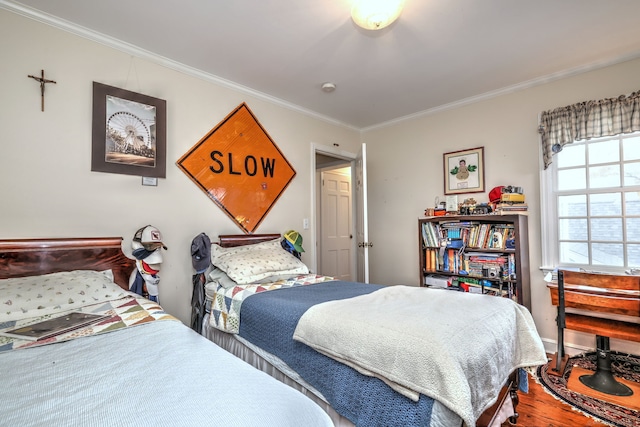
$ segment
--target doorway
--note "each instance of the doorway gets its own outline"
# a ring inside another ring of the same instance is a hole
[[[319,272],[324,275],[330,276],[342,281],[352,281],[353,277],[351,264],[353,240],[352,219],[352,191],[351,166],[347,166],[336,169],[321,169],[320,174],[320,196],[319,210],[320,214],[319,221]]]
[[[356,223],[353,193],[353,179],[355,155],[328,147],[314,145],[312,154],[314,169],[312,182],[314,195],[313,199],[314,205],[313,213],[315,217],[314,226],[315,259],[312,263],[315,271],[319,274],[335,277],[340,280],[354,281],[356,277],[355,228]]]

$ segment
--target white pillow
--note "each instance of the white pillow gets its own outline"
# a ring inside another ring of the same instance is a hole
[[[282,248],[279,238],[271,241],[250,245],[228,248],[223,248],[216,244],[212,244],[212,264],[227,274],[232,280],[239,284],[264,283],[297,275],[310,273],[308,267],[294,256]]]
[[[214,267],[208,276],[210,283],[215,282],[225,288],[230,288],[234,287],[238,284],[230,278],[225,272],[216,267]]]
[[[79,308],[88,305],[121,298],[130,294],[113,282],[113,271],[74,270],[76,271],[53,273],[44,275],[5,279],[0,279],[0,322],[30,318]]]
[[[229,247],[223,247],[216,243],[213,243],[211,249],[212,263],[216,266],[215,262],[218,257],[222,257],[234,255],[239,253],[248,252],[266,249],[274,249],[278,248],[282,249],[281,243],[281,237],[276,239],[267,241],[248,245]]]

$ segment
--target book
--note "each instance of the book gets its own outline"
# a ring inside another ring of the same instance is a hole
[[[78,312],[72,312],[61,316],[49,319],[36,323],[18,328],[0,331],[0,335],[15,338],[32,341],[42,340],[85,327],[102,320],[109,318],[109,315],[101,315]]]
[[[432,275],[425,275],[424,279],[425,285],[433,287],[447,288],[449,285],[452,278],[448,276]]]

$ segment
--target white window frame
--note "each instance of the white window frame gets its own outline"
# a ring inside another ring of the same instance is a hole
[[[540,190],[541,224],[542,270],[552,270],[557,267],[559,256],[557,223],[557,206],[554,188],[555,184],[556,168],[553,162],[546,170],[541,167],[540,178]]]
[[[577,267],[590,270],[622,274],[631,267],[596,265],[581,264],[561,265],[559,259],[558,208],[557,204],[558,196],[556,177],[558,172],[557,162],[553,162],[545,171],[541,162],[540,175],[540,186],[541,218],[542,270],[553,270],[559,267]],[[636,133],[609,137],[595,138],[585,142],[590,143],[614,139],[624,139],[630,137],[638,137],[640,133]],[[616,191],[620,189],[622,193],[636,190],[640,192],[640,186],[625,187],[622,181],[620,187],[613,187]],[[595,194],[599,192],[588,189],[578,194]],[[623,199],[622,216],[624,232],[625,222],[624,201]],[[627,242],[627,237],[623,232],[623,244]],[[618,163],[622,164],[624,161],[621,157]],[[628,262],[625,248],[625,262]],[[587,219],[592,218],[588,212]],[[593,241],[589,238],[588,243]]]

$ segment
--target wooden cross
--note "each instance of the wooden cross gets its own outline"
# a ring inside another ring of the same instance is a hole
[[[44,100],[45,86],[47,83],[51,83],[56,84],[57,82],[53,80],[45,79],[44,76],[44,70],[41,70],[41,76],[39,77],[31,75],[28,75],[29,78],[33,78],[34,79],[40,83],[41,99],[41,111],[44,111]]]

